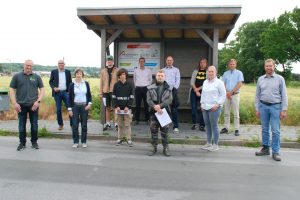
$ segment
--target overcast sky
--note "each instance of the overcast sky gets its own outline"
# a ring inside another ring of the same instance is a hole
[[[234,34],[240,25],[246,22],[259,20],[276,18],[285,11],[290,11],[297,6],[300,7],[299,1],[295,0],[216,0],[212,1],[188,0],[126,0],[111,0],[109,1],[99,0],[6,0],[0,0],[0,62],[22,62],[26,59],[31,58],[36,64],[47,65],[57,65],[57,60],[64,57],[67,65],[80,66],[94,66],[99,67],[101,62],[100,51],[101,39],[92,31],[87,29],[85,24],[77,17],[77,7],[128,7],[132,6],[137,7],[152,6],[187,6],[216,5],[242,5],[242,11],[235,28],[229,36],[227,41],[234,39]],[[296,72],[300,73],[300,67],[298,64]]]

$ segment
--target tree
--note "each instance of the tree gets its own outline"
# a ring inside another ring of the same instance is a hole
[[[282,65],[284,70],[288,72],[291,70],[288,64],[290,62],[295,62],[300,61],[300,9],[296,7],[292,12],[285,12],[284,14],[280,15],[276,22],[270,25],[268,29],[261,35],[261,41],[262,45],[261,49],[265,56],[275,59],[277,63]]]

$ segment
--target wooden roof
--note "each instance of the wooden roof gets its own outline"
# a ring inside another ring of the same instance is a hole
[[[122,33],[117,37],[127,39],[191,39],[200,38],[200,37],[196,30],[201,30],[205,32],[208,37],[213,38],[213,29],[219,29],[219,42],[225,42],[227,38],[234,26],[241,12],[241,6],[207,6],[203,7],[158,7],[136,8],[77,8],[77,16],[87,25],[87,28],[92,30],[101,37],[101,29],[105,29],[109,35],[113,35],[118,30],[122,30]]]

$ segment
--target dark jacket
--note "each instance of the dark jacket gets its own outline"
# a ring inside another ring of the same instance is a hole
[[[50,86],[52,89],[52,96],[56,95],[55,94],[54,87],[58,87],[59,85],[59,74],[58,69],[56,69],[51,71],[51,74],[49,82]],[[65,69],[66,83],[66,89],[67,91],[69,87],[72,82],[71,72],[69,70]]]
[[[155,105],[159,104],[161,108],[166,108],[166,109],[169,113],[170,111],[169,107],[172,102],[173,99],[172,95],[172,91],[166,81],[163,84],[163,88],[162,93],[160,96],[161,98],[159,99],[158,91],[158,87],[156,83],[153,84],[147,87],[148,88],[147,95],[147,102],[149,106],[149,111],[151,114],[155,113],[154,106]]]
[[[133,88],[134,88],[132,84],[131,83],[127,81],[124,83],[123,83],[120,81],[118,81],[114,86],[112,96],[112,101],[113,107],[117,108],[119,106],[122,111],[125,107],[129,107],[127,108],[131,109],[133,102],[134,97]]]
[[[74,107],[74,96],[75,98],[74,89],[74,83],[72,82],[69,87],[68,93],[69,92],[70,107]],[[89,102],[92,102],[92,98],[91,94],[90,87],[89,83],[85,81],[85,82],[87,89],[86,97],[87,101],[86,100],[86,104],[87,106]]]

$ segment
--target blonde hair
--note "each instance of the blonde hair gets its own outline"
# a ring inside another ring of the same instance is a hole
[[[275,61],[273,59],[269,58],[270,59],[266,59],[265,62],[265,63],[270,62],[272,62],[275,67]]]

